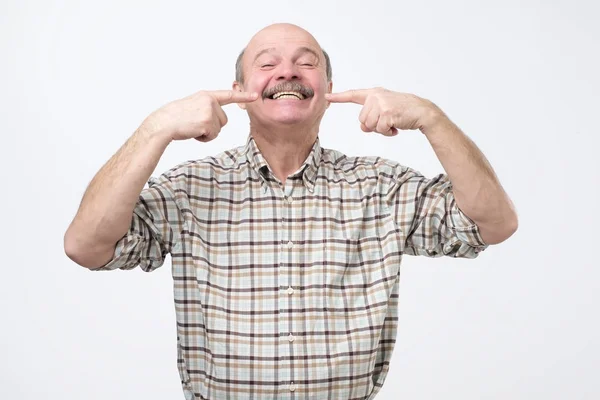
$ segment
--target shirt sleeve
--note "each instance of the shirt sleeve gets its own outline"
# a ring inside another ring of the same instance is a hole
[[[144,272],[151,272],[163,265],[166,257],[179,239],[179,225],[182,218],[176,203],[170,179],[162,174],[159,179],[151,178],[148,182],[148,187],[142,191],[135,206],[130,226],[128,232],[117,242],[113,257],[107,264],[92,271],[123,270],[129,270],[139,266]]]
[[[398,165],[388,177],[390,180],[386,197],[388,205],[397,225],[404,234],[405,242],[404,254],[432,257],[445,256],[467,258],[474,258],[489,246],[482,239],[478,226],[465,214],[461,211],[456,202],[452,189],[452,185],[447,175],[441,174],[429,179],[413,169]]]

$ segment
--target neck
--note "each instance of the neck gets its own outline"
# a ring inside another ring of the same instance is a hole
[[[250,132],[263,156],[269,165],[275,176],[284,184],[288,176],[297,171],[309,155],[318,135],[318,129],[304,129],[297,127],[280,127],[268,129],[261,127],[253,127],[252,124]]]

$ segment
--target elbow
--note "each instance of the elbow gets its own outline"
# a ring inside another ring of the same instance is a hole
[[[518,221],[518,217],[515,212],[510,218],[508,218],[499,224],[495,224],[492,226],[481,229],[482,238],[486,244],[493,245],[499,244],[505,241],[515,234],[518,229],[519,222]]]
[[[77,264],[82,267],[89,268],[89,265],[86,261],[85,251],[83,251],[83,247],[79,244],[77,239],[75,235],[69,231],[64,235],[63,241],[63,245],[65,254],[69,259]]]
[[[63,244],[65,255],[71,260],[80,266],[91,270],[99,268],[106,264],[111,259],[114,249],[104,249],[103,251],[99,251],[91,246],[84,245],[78,236],[69,230],[65,234],[63,240]]]
[[[518,230],[519,220],[518,222],[518,217],[515,212],[514,215],[512,219],[511,218],[510,229],[510,235],[508,236],[512,236]]]
[[[518,218],[516,214],[514,214],[511,217],[505,224],[501,231],[502,231],[502,241],[506,240],[515,234],[518,229],[519,221],[518,223]]]
[[[519,220],[518,215],[513,203],[510,200],[510,205],[509,209],[507,213],[509,215],[505,218],[505,222],[503,228],[504,237],[503,241],[506,240],[515,234],[518,229],[519,224]]]
[[[79,255],[80,253],[74,236],[69,229],[68,231],[64,234],[63,241],[63,248],[66,256],[73,261],[78,264],[80,263],[78,261],[80,257]]]

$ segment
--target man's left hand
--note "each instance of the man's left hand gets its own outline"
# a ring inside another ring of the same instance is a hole
[[[359,118],[363,132],[377,132],[387,136],[395,136],[399,130],[413,130],[420,129],[423,133],[430,126],[448,117],[432,102],[414,95],[396,92],[381,88],[350,90],[338,93],[325,94],[325,100],[334,103],[353,103],[363,105]]]

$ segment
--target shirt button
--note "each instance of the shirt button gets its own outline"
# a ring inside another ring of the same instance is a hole
[[[290,250],[293,246],[293,242],[292,241],[288,241],[287,246]]]
[[[294,341],[295,339],[295,337],[290,333],[288,337],[288,340],[290,343]]]
[[[290,205],[293,201],[293,198],[290,196],[287,197],[287,201]]]
[[[289,386],[289,390],[292,392],[295,391],[296,387],[295,383],[293,382],[291,382]]]
[[[290,286],[289,288],[288,286],[287,292],[290,296],[291,295],[294,293],[294,289]]]

